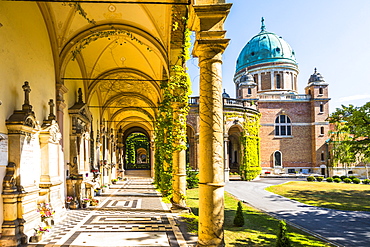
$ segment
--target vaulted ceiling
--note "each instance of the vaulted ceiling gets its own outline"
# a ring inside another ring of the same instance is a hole
[[[55,61],[55,69],[57,73],[57,82],[67,85],[82,85],[86,102],[92,107],[99,108],[100,118],[104,118],[116,123],[116,127],[129,128],[133,122],[141,122],[144,129],[153,129],[152,122],[155,117],[156,108],[161,100],[160,82],[168,78],[171,53],[171,43],[180,41],[171,40],[176,36],[171,36],[172,28],[172,17],[173,5],[165,4],[135,4],[107,2],[96,3],[72,2],[40,2],[38,4],[46,23],[52,44]],[[177,7],[184,8],[184,4]]]

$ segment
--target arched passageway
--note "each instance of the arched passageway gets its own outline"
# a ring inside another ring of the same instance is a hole
[[[124,159],[124,167],[125,171],[130,170],[151,170],[152,165],[153,163],[150,157],[152,156],[151,151],[150,144],[150,140],[146,131],[140,128],[130,128],[124,135],[123,141]]]

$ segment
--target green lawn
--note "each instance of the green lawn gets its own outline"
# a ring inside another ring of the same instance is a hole
[[[268,191],[272,192],[297,201],[310,205],[333,209],[356,211],[370,211],[370,200],[366,200],[365,198],[370,198],[370,185],[362,184],[331,183],[327,182],[313,182],[295,181],[273,186],[267,188]]]
[[[243,211],[246,224],[242,227],[234,227],[233,222],[237,206],[238,200],[227,193],[225,193],[225,221],[224,230],[226,246],[235,246],[239,247],[246,246],[270,247],[275,245],[276,238],[278,227],[278,220],[275,219],[253,208],[243,204]],[[332,245],[322,242],[314,237],[292,227],[288,227],[289,235],[292,241],[293,246],[297,247],[316,246],[332,246]],[[192,208],[195,215],[198,215],[198,189],[187,190],[187,205]]]

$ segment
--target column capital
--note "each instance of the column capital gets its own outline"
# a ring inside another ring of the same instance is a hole
[[[194,57],[198,57],[207,59],[208,58],[214,58],[214,57],[223,53],[228,45],[230,41],[230,39],[218,38],[209,38],[209,37],[206,39],[197,39],[194,44],[193,52],[192,52]],[[217,58],[216,59],[221,61],[221,57]]]

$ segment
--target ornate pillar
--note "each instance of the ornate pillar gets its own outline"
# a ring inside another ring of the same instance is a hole
[[[199,223],[198,246],[213,246],[215,247],[224,246],[224,235],[223,231],[224,219],[224,175],[223,152],[223,114],[222,91],[222,81],[221,76],[222,54],[230,41],[224,38],[226,31],[223,30],[223,23],[231,7],[231,4],[218,4],[206,5],[211,2],[203,0],[196,3],[204,3],[193,7],[196,15],[199,19],[199,23],[193,53],[199,59],[200,75],[200,105],[199,109],[200,119],[200,140],[199,189]],[[218,3],[222,1],[212,1]]]
[[[67,93],[68,91],[68,89],[61,83],[57,83],[56,86],[56,118],[58,122],[60,130],[60,131],[63,135],[64,131],[64,109],[65,109],[67,105],[64,103],[64,99],[63,94]],[[63,147],[63,143],[61,138],[60,142]]]

